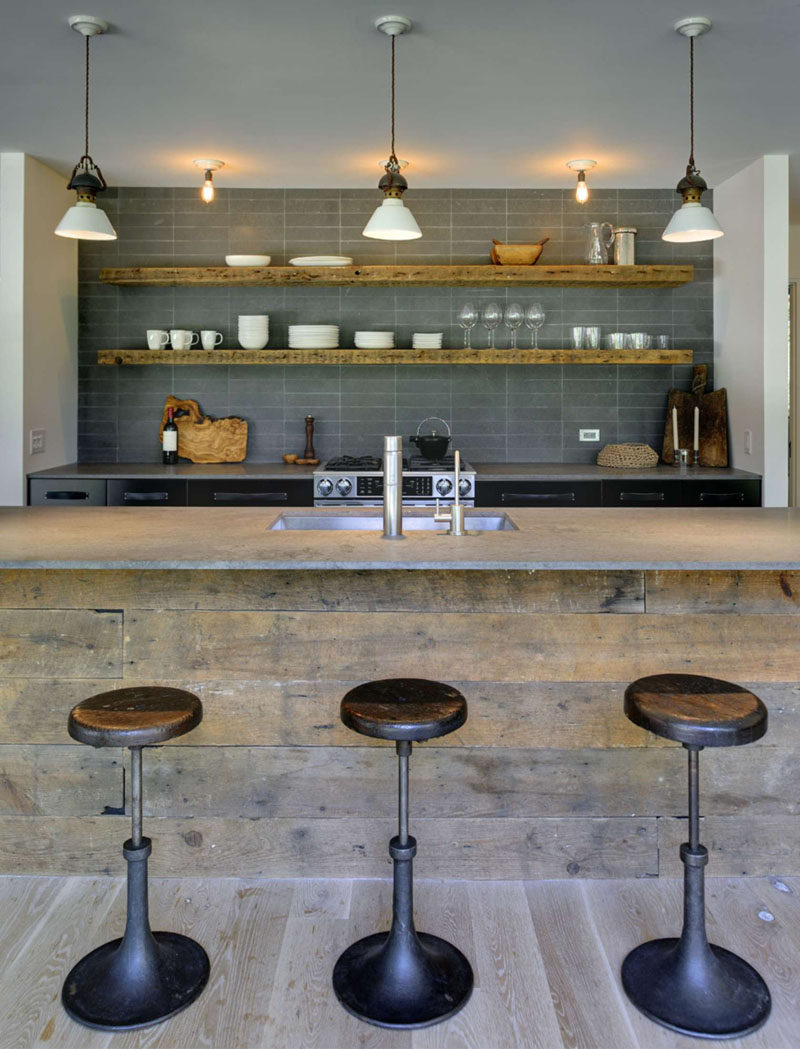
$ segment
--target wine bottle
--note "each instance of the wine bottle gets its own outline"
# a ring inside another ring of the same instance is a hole
[[[167,407],[167,420],[163,427],[162,440],[162,460],[164,464],[172,465],[177,463],[178,435],[177,427],[173,419],[173,407]]]

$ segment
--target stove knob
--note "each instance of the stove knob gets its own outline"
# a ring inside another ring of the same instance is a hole
[[[463,477],[459,482],[459,493],[462,498],[470,494],[471,490],[471,482]]]
[[[453,490],[453,482],[447,478],[440,478],[436,484],[436,489],[440,496],[447,496]]]
[[[336,483],[336,487],[340,495],[344,497],[350,493],[352,486],[351,480],[345,477],[339,479]]]
[[[320,496],[326,497],[330,495],[333,490],[333,482],[328,478],[322,478],[318,484],[318,492]]]

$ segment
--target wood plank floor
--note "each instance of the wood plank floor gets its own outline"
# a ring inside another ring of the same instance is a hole
[[[459,1015],[441,1025],[412,1033],[387,1031],[357,1022],[339,1007],[329,985],[334,959],[353,939],[388,926],[392,895],[389,881],[185,879],[154,880],[151,887],[151,911],[154,928],[170,928],[197,937],[212,957],[212,976],[200,1000],[168,1023],[142,1031],[115,1035],[87,1030],[71,1022],[60,1009],[60,986],[71,965],[89,949],[121,933],[125,898],[121,879],[3,877],[0,886],[0,1046],[93,1049],[181,1049],[257,1047],[272,1049],[674,1049],[703,1044],[671,1033],[648,1021],[627,1004],[617,977],[625,952],[645,938],[677,934],[680,918],[680,880],[503,882],[419,881],[416,889],[417,927],[453,939],[471,959],[477,980],[472,999]],[[746,1040],[704,1044],[753,1049],[796,1049],[800,1043],[800,879],[710,879],[706,888],[711,940],[740,953],[763,973],[773,994],[773,1012],[766,1026]]]

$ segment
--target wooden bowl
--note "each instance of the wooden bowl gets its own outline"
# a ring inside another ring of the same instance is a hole
[[[542,253],[544,245],[550,238],[545,236],[540,242],[529,244],[505,244],[493,239],[493,246],[490,252],[491,262],[496,265],[534,265]]]

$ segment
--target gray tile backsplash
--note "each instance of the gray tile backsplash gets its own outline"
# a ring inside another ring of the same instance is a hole
[[[319,455],[378,451],[385,432],[412,434],[426,415],[439,415],[450,423],[462,454],[473,460],[592,461],[599,445],[578,443],[578,427],[599,427],[602,441],[643,441],[660,447],[668,388],[689,386],[690,366],[533,366],[101,367],[95,363],[97,349],[144,347],[147,327],[213,328],[223,332],[225,346],[234,346],[238,313],[269,313],[271,346],[286,346],[289,323],[338,323],[345,347],[357,328],[394,329],[397,345],[410,345],[413,331],[444,331],[444,346],[461,346],[464,336],[455,319],[464,302],[542,302],[548,317],[538,339],[543,347],[569,346],[572,325],[598,323],[604,330],[661,332],[695,351],[695,362],[713,364],[712,244],[671,246],[660,235],[677,203],[674,190],[594,190],[586,207],[575,203],[573,190],[410,190],[406,199],[424,231],[422,240],[396,244],[365,240],[360,231],[379,199],[376,190],[218,189],[213,205],[203,204],[196,189],[112,188],[102,202],[120,236],[113,243],[80,243],[80,339],[79,454],[82,461],[156,461],[159,456],[157,429],[166,395],[196,398],[208,415],[242,415],[249,423],[248,459],[267,462],[304,446],[304,416],[315,415]],[[486,263],[491,240],[524,241],[549,236],[542,263],[582,262],[585,223],[593,219],[637,226],[637,262],[692,262],[695,282],[676,289],[424,289],[118,288],[99,284],[98,269],[111,266],[221,264],[227,252],[268,252],[277,265],[300,253],[343,253],[366,263]],[[473,330],[473,346],[486,345],[486,329]],[[509,345],[509,331],[497,329],[497,345]],[[530,332],[519,331],[519,346],[529,346]]]

